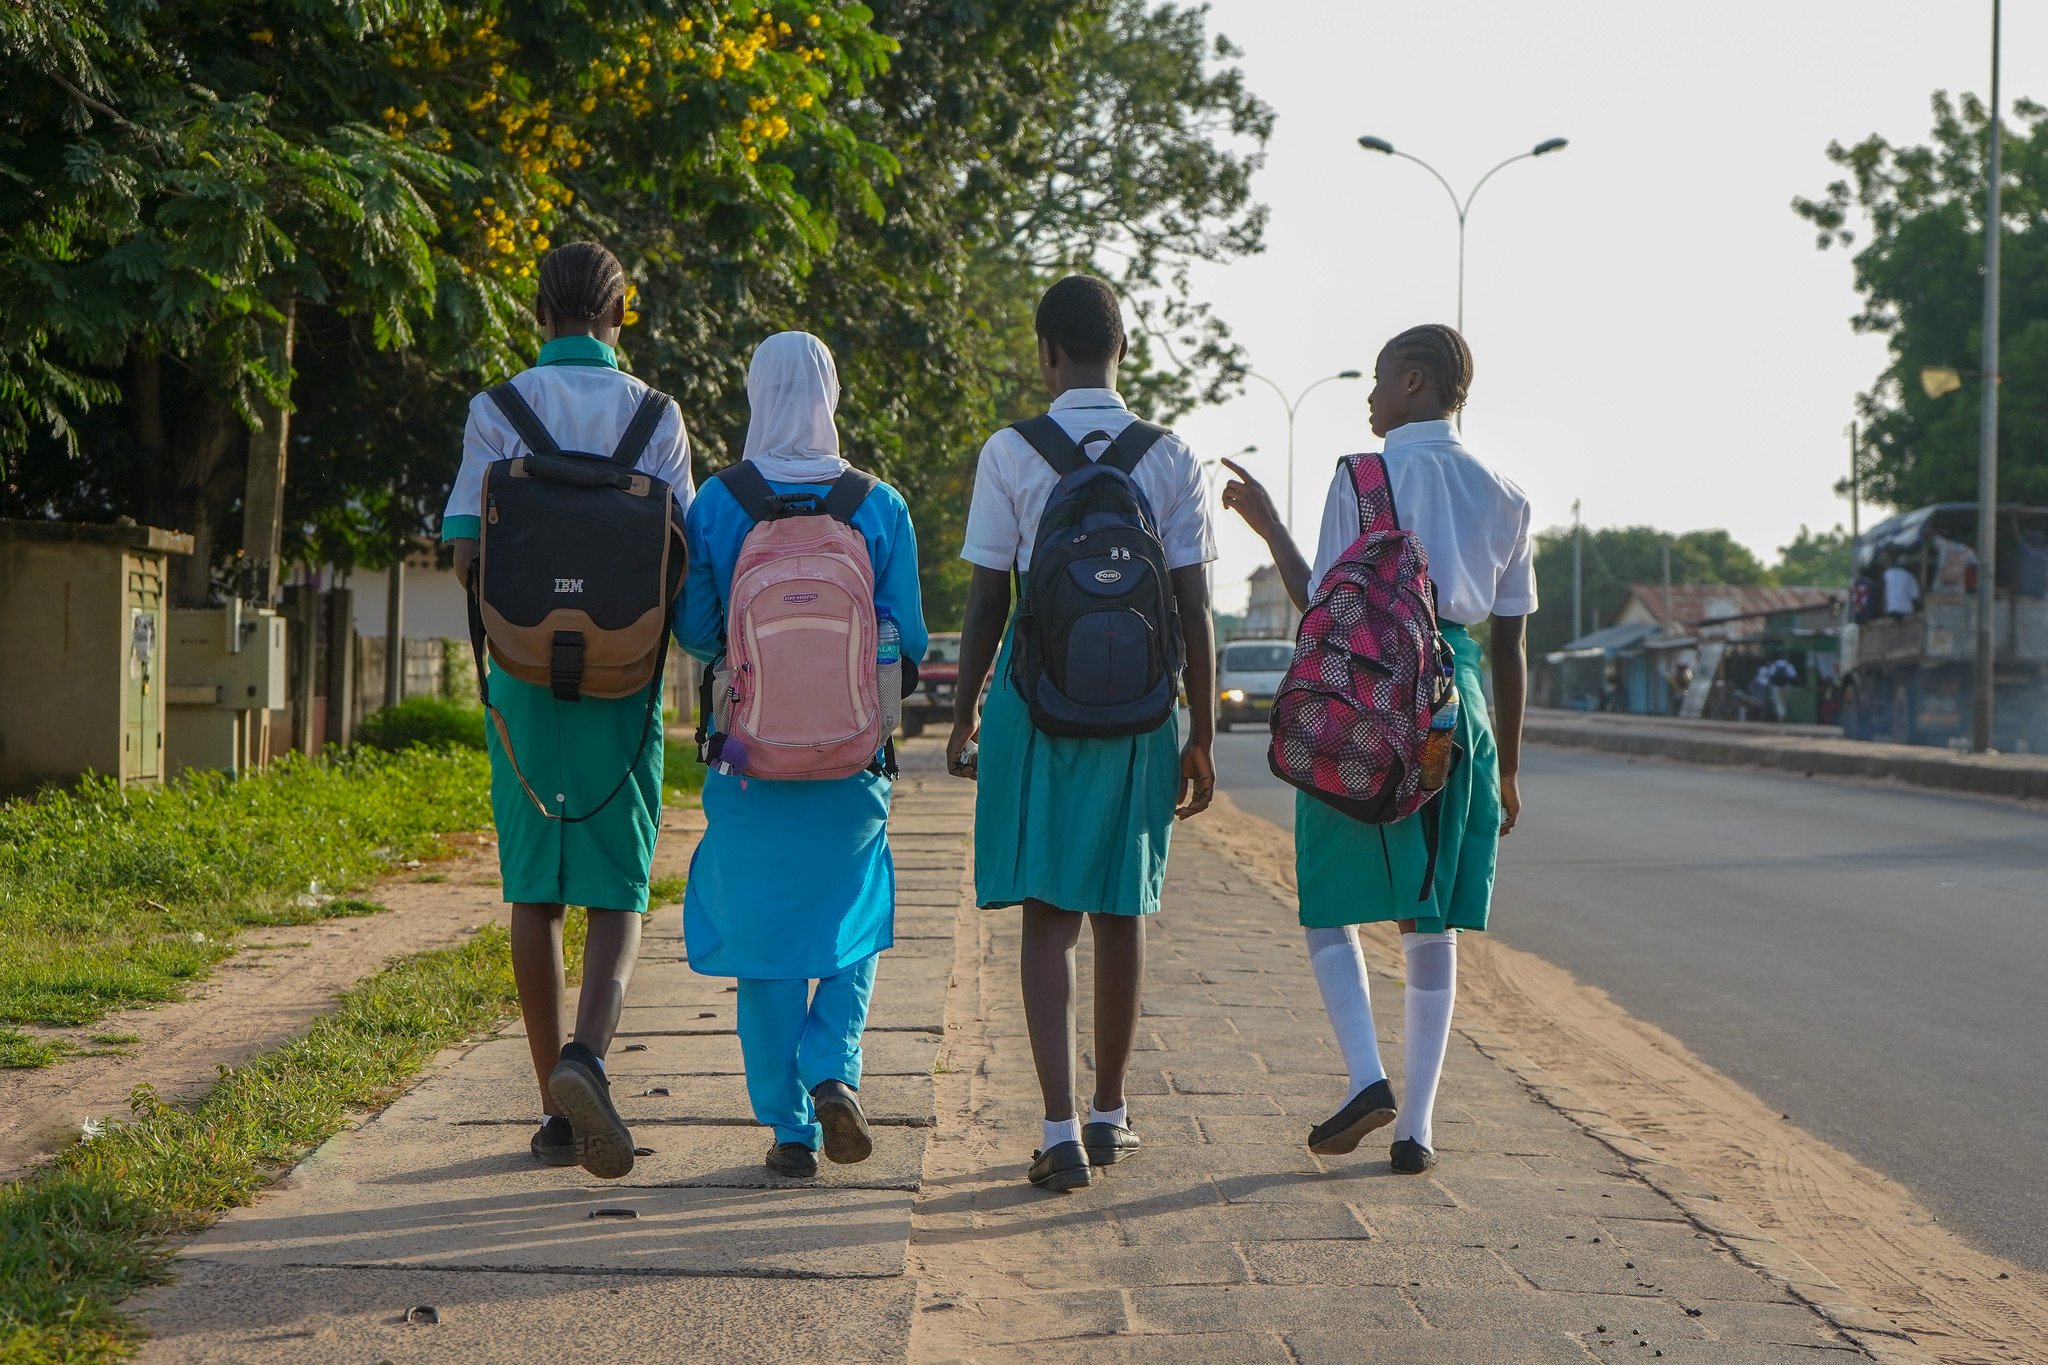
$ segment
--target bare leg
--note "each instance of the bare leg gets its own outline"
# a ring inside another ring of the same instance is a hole
[[[1145,953],[1145,925],[1142,917],[1092,914],[1090,918],[1094,944],[1096,1080],[1093,1105],[1099,1112],[1111,1112],[1125,1105],[1124,1084],[1142,1009],[1142,983]]]
[[[605,1056],[617,1030],[627,990],[636,963],[643,915],[628,911],[590,909],[581,984],[574,1038],[601,1058]]]
[[[1075,953],[1084,917],[1037,900],[1025,900],[1022,911],[1022,945],[1020,971],[1028,1032],[1044,1101],[1046,1120],[1057,1122],[1074,1119]]]
[[[563,946],[564,905],[544,903],[515,903],[512,908],[510,946],[514,977],[542,1101],[543,1112],[551,1115],[559,1112],[548,1092],[548,1077],[555,1066],[566,1039],[562,1006],[564,987]]]

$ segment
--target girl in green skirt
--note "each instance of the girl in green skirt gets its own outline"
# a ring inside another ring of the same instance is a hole
[[[1424,325],[1399,334],[1379,354],[1369,404],[1372,432],[1382,438],[1398,524],[1421,540],[1436,591],[1439,626],[1455,657],[1461,711],[1455,739],[1465,756],[1434,801],[1441,830],[1432,894],[1418,900],[1428,865],[1422,811],[1390,826],[1367,825],[1298,793],[1295,831],[1300,913],[1317,982],[1350,1074],[1349,1101],[1310,1134],[1311,1151],[1349,1153],[1372,1130],[1395,1122],[1394,1170],[1416,1174],[1435,1165],[1431,1117],[1447,1047],[1455,986],[1455,934],[1488,926],[1499,840],[1514,828],[1522,806],[1517,780],[1526,682],[1525,623],[1536,607],[1529,503],[1518,487],[1464,447],[1451,419],[1464,405],[1472,374],[1472,355],[1460,334],[1445,325]],[[1265,488],[1234,464],[1223,500],[1266,540],[1296,606],[1305,611],[1330,567],[1361,533],[1360,511],[1350,475],[1340,464],[1330,489],[1313,569],[1295,545]],[[1396,921],[1407,967],[1404,1044],[1406,1103],[1398,1106],[1380,1059],[1356,925]],[[1475,626],[1489,619],[1497,731],[1487,712]]]

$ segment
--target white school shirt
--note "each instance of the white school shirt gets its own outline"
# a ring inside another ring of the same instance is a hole
[[[1410,422],[1386,435],[1384,451],[1399,526],[1417,535],[1425,551],[1442,621],[1470,626],[1494,616],[1514,617],[1532,615],[1538,604],[1534,573],[1530,505],[1522,489],[1465,448],[1450,421]],[[1359,506],[1352,478],[1340,462],[1326,501],[1310,589],[1313,597],[1332,564],[1360,535]]]
[[[1029,571],[1032,548],[1044,506],[1059,477],[1051,465],[1018,432],[1006,427],[989,438],[979,456],[974,491],[967,518],[961,558],[989,569]],[[1170,432],[1153,445],[1131,475],[1156,516],[1169,570],[1208,562],[1216,558],[1213,528],[1201,469],[1186,442]],[[1113,389],[1073,389],[1054,399],[1048,411],[1076,442],[1097,431],[1113,438],[1136,419]],[[1084,452],[1099,459],[1108,442],[1098,442]]]
[[[629,374],[600,364],[542,364],[516,375],[512,382],[560,448],[609,456],[623,434],[649,385]],[[473,397],[463,439],[463,459],[444,512],[444,537],[450,517],[481,517],[484,474],[489,463],[531,453],[487,392]],[[668,481],[680,513],[686,513],[694,493],[688,439],[678,408],[671,404],[636,463],[637,470]]]

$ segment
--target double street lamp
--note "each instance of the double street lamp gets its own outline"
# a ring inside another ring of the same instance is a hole
[[[1507,158],[1488,170],[1462,199],[1443,175],[1427,162],[1411,154],[1399,150],[1383,138],[1367,135],[1357,139],[1359,145],[1366,150],[1411,161],[1427,170],[1443,187],[1450,198],[1458,221],[1458,268],[1457,327],[1462,333],[1465,286],[1466,225],[1471,206],[1480,188],[1500,170],[1520,160],[1543,156],[1563,149],[1569,144],[1565,138],[1550,138],[1535,145],[1532,149]]]
[[[1287,484],[1285,525],[1292,535],[1295,504],[1294,480],[1295,464],[1295,419],[1299,406],[1309,393],[1327,383],[1338,381],[1354,381],[1364,377],[1359,369],[1346,369],[1313,382],[1291,400],[1277,382],[1255,371],[1244,371],[1246,377],[1256,379],[1270,387],[1280,398],[1287,412]]]

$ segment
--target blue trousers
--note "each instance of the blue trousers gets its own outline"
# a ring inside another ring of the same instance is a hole
[[[858,1090],[862,1074],[862,1039],[878,960],[878,953],[815,983],[805,979],[739,979],[737,983],[737,1027],[742,1049],[749,1098],[757,1120],[774,1130],[776,1141],[818,1148],[822,1139],[809,1092],[822,1082],[836,1079]]]

